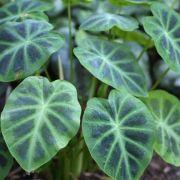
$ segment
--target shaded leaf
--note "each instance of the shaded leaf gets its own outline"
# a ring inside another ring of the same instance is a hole
[[[52,32],[53,26],[45,21],[26,20],[22,22],[10,22],[1,27],[0,28],[0,40],[1,38],[0,45],[0,81],[6,82],[15,80],[20,79],[32,74],[40,68],[48,59],[50,55],[61,47],[63,43],[63,38],[58,33]]]
[[[2,132],[8,147],[11,153],[15,158],[22,168],[29,172],[35,170],[50,160],[58,151],[66,146],[70,140],[77,132],[79,128],[80,123],[80,119],[81,109],[77,99],[77,94],[76,90],[73,85],[65,81],[58,80],[51,83],[45,78],[39,77],[28,77],[12,92],[8,99],[4,109],[1,116]]]
[[[150,92],[149,97],[145,101],[154,118],[157,128],[157,134],[156,141],[154,147],[156,152],[167,162],[177,166],[180,166],[180,101],[174,96],[164,91],[160,90],[158,90]]]
[[[83,118],[83,134],[89,150],[92,156],[102,170],[110,176],[115,179],[130,180],[138,180],[147,166],[151,159],[153,154],[154,133],[154,129],[153,120],[151,115],[145,106],[141,101],[129,94],[124,91],[113,90],[110,94],[108,100],[100,98],[94,98],[88,102]]]
[[[52,8],[51,4],[49,3],[43,2],[38,0],[34,1],[30,0],[16,0],[16,1],[9,3],[0,8],[0,24],[4,23],[8,21],[16,21],[22,19],[28,18],[45,19],[43,18],[47,19],[47,17],[43,12],[48,10]]]
[[[74,49],[74,52],[77,57],[82,65],[91,73],[97,78],[107,84],[117,89],[122,89],[122,88],[127,90],[134,95],[139,96],[146,96],[147,92],[147,87],[142,70],[136,61],[133,55],[129,49],[129,47],[124,44],[120,45],[122,44],[107,41],[102,39],[89,36],[84,36],[88,38],[84,39],[80,36],[78,42],[79,47]]]
[[[84,30],[92,31],[94,32],[107,31],[113,28],[113,27],[117,27],[122,30],[125,31],[132,31],[138,28],[138,22],[133,18],[125,16],[115,15],[117,14],[105,13],[99,13],[101,14],[96,14],[91,16],[84,21],[81,25],[80,28]]]
[[[4,141],[3,137],[1,133],[1,130],[0,133],[0,179],[3,180],[8,174],[13,164],[13,159],[9,152],[8,151],[8,150]]]
[[[162,4],[158,3],[154,3],[151,8],[153,15],[152,17],[145,17],[143,23],[145,30],[153,39],[155,43],[156,48],[158,52],[171,69],[179,73],[180,73],[180,18],[179,14],[174,11],[175,10],[170,9]]]

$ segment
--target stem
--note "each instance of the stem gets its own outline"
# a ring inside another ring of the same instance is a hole
[[[144,46],[144,47],[137,58],[136,61],[139,62],[144,54],[147,50],[148,49],[151,42],[151,38],[148,43],[146,43],[148,44]]]
[[[151,89],[152,90],[156,89],[157,87],[164,78],[170,69],[169,66],[160,76],[159,78],[154,84]]]
[[[71,8],[71,0],[69,0],[68,3],[68,21],[69,35],[69,51],[70,65],[70,80],[72,83],[73,79],[73,49],[72,34],[72,23]]]
[[[44,70],[46,71],[44,71],[46,75],[46,76],[50,82],[51,80],[51,78],[49,74],[47,69]]]
[[[94,77],[93,76],[92,81],[91,87],[89,95],[89,99],[93,97],[94,97],[97,83],[97,79]]]
[[[64,75],[62,63],[59,55],[58,57],[58,66],[59,74],[59,78],[60,80],[64,80]]]

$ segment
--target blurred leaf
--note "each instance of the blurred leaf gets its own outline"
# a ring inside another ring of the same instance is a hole
[[[81,29],[90,31],[94,32],[107,31],[113,28],[114,27],[116,27],[124,31],[132,31],[138,28],[138,23],[135,19],[130,17],[117,15],[108,13],[100,13],[102,14],[97,14],[93,15],[88,18],[82,23],[80,27]]]
[[[8,98],[7,102],[1,116],[2,132],[6,143],[10,151],[22,168],[28,172],[32,172],[50,160],[58,151],[66,146],[71,139],[71,138],[75,136],[79,128],[80,122],[81,107],[80,106],[77,99],[77,93],[75,87],[71,84],[65,81],[57,80],[53,82],[49,82],[46,78],[40,77],[28,77],[14,90]]]
[[[104,172],[115,179],[130,180],[138,180],[142,175],[145,169],[148,165],[152,157],[153,153],[153,148],[155,127],[153,123],[153,118],[152,116],[144,104],[139,100],[133,96],[124,91],[112,90],[109,96],[108,100],[101,98],[94,98],[89,100],[83,117],[82,125],[84,138],[90,152],[93,158]]]
[[[140,65],[142,70],[143,70],[146,80],[146,84],[147,83],[149,88],[150,88],[152,84],[151,79],[149,68],[149,58],[147,52],[144,52],[144,53],[140,60],[139,61],[139,65]],[[142,48],[138,43],[133,42],[129,42],[127,43],[130,47],[132,52],[136,58],[137,59],[142,51],[143,50],[143,46]]]
[[[29,0],[19,0],[7,4],[0,8],[0,24],[4,23],[8,21],[15,21],[27,19],[43,19],[47,20],[48,19],[46,15],[43,12],[48,10],[52,8],[51,4],[39,1],[40,0],[35,1]]]
[[[174,72],[180,73],[180,18],[179,14],[174,11],[175,10],[170,9],[162,4],[158,3],[154,3],[151,7],[152,12],[153,16],[144,18],[144,27],[146,32],[151,36],[155,43],[155,46],[158,52],[163,59]]]

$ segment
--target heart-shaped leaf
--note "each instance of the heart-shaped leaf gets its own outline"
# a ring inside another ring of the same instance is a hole
[[[132,31],[138,28],[138,23],[134,18],[123,16],[118,15],[109,13],[100,13],[102,14],[97,14],[93,15],[88,18],[82,23],[80,27],[81,29],[90,31],[94,32],[107,31],[113,28],[113,27],[117,27],[122,30],[125,31]]]
[[[180,166],[180,101],[174,96],[164,91],[160,90],[158,90],[150,92],[149,96],[146,101],[145,101],[154,118],[157,128],[157,135],[155,145],[154,147],[157,153],[167,162],[177,166]]]
[[[143,23],[145,30],[153,39],[155,43],[156,48],[158,52],[171,69],[179,73],[180,73],[180,18],[179,14],[174,11],[175,10],[170,9],[162,4],[158,3],[154,3],[151,8],[153,15],[152,17],[145,17]]]
[[[116,179],[129,180],[135,180],[139,179],[145,169],[150,161],[153,153],[154,133],[154,129],[153,120],[151,115],[144,104],[139,100],[126,92],[122,91],[113,90],[110,94],[108,100],[100,98],[94,98],[88,102],[87,107],[84,114],[83,121],[83,131],[84,137],[90,152],[92,156],[99,166],[110,176]]]
[[[12,92],[8,99],[4,109],[1,116],[2,132],[6,143],[11,153],[22,167],[28,172],[32,171],[36,169],[50,160],[58,151],[66,146],[69,141],[77,132],[79,128],[80,123],[80,119],[81,109],[77,99],[77,94],[76,90],[73,85],[67,82],[58,80],[51,83],[45,78],[39,77],[28,77]]]
[[[49,3],[43,2],[39,0],[34,1],[30,0],[16,0],[16,1],[9,3],[0,8],[0,24],[4,23],[8,21],[16,21],[21,19],[30,18],[38,18],[38,19],[42,17],[43,18],[47,18],[43,12],[48,10],[52,8],[51,4]]]
[[[145,80],[144,75],[140,67],[136,61],[128,46],[121,44],[112,42],[89,36],[85,36],[88,38],[84,39],[82,38],[78,43],[79,47],[74,49],[74,52],[77,57],[82,65],[87,69],[97,78],[107,84],[117,89],[121,89],[123,88],[127,90],[134,95],[139,96],[146,96],[147,92],[147,86]]]
[[[3,180],[7,175],[9,171],[12,166],[13,162],[13,158],[12,157],[9,153],[5,143],[2,135],[0,131],[0,179]]]
[[[57,33],[50,31],[53,29],[52,25],[44,21],[26,20],[22,22],[10,22],[1,27],[0,28],[0,40],[1,38],[0,45],[0,81],[6,82],[9,81],[17,80],[32,74],[36,71],[47,61],[49,56],[61,47],[63,43],[63,38]]]

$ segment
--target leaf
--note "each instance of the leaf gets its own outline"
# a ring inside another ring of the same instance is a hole
[[[103,82],[117,89],[125,89],[129,92],[136,96],[146,96],[147,92],[147,87],[142,70],[136,61],[128,46],[122,44],[111,42],[98,38],[91,36],[84,36],[88,38],[84,39],[82,38],[78,43],[79,47],[74,49],[74,53],[84,67],[97,78]]]
[[[12,157],[9,153],[5,143],[2,135],[0,131],[0,179],[3,180],[8,174],[13,164],[13,159]]]
[[[133,41],[140,44],[144,46],[147,46],[147,44],[149,48],[154,46],[154,44],[150,37],[148,36],[144,33],[138,30],[130,32],[125,32],[117,28],[113,28],[111,32],[112,35],[123,39],[124,40],[129,41]]]
[[[150,3],[157,1],[155,0],[111,0],[109,1],[116,5],[122,5],[137,4],[152,4]]]
[[[113,28],[113,27],[117,27],[122,30],[125,31],[132,31],[138,28],[138,22],[133,18],[125,16],[115,15],[117,14],[105,13],[101,13],[93,15],[88,18],[82,23],[80,27],[81,29],[90,31],[94,32],[107,31]]]
[[[149,96],[145,101],[154,118],[157,128],[157,134],[156,141],[154,147],[156,152],[167,162],[174,165],[179,166],[180,166],[180,101],[174,96],[170,94],[165,91],[159,90],[154,91],[150,92]]]
[[[63,38],[58,33],[52,32],[53,26],[45,21],[26,20],[22,22],[10,22],[1,27],[0,28],[0,40],[1,38],[0,45],[0,81],[6,82],[15,80],[20,79],[32,74],[40,68],[48,59],[50,55],[56,51],[62,46],[63,42]]]
[[[16,21],[21,19],[30,18],[38,18],[46,19],[47,17],[43,12],[48,10],[52,8],[51,4],[49,3],[43,2],[38,0],[34,1],[30,0],[17,0],[13,2],[11,2],[9,3],[0,8],[0,24],[4,23],[8,21]]]
[[[66,0],[62,0],[65,5],[68,5],[69,1],[70,1],[71,6],[72,5],[75,5],[83,3],[91,3],[95,0]]]
[[[29,172],[35,170],[50,160],[58,151],[66,146],[70,140],[77,132],[79,128],[80,123],[80,119],[81,109],[77,99],[77,94],[76,90],[73,85],[65,81],[58,80],[51,83],[45,78],[39,77],[28,77],[12,92],[8,99],[4,109],[1,116],[2,132],[6,143],[11,153],[15,158],[22,168]]]
[[[102,170],[107,174],[115,179],[130,180],[138,180],[147,166],[151,159],[153,154],[154,130],[153,120],[151,115],[145,106],[141,101],[124,91],[113,90],[110,94],[108,100],[100,98],[94,98],[88,102],[83,118],[83,132],[85,141],[92,156]]]
[[[171,69],[179,73],[180,73],[180,18],[179,14],[160,3],[154,3],[151,8],[153,15],[152,17],[145,17],[143,21],[143,23],[145,30],[153,39],[155,43],[155,46],[158,52],[163,59],[168,65]]]

